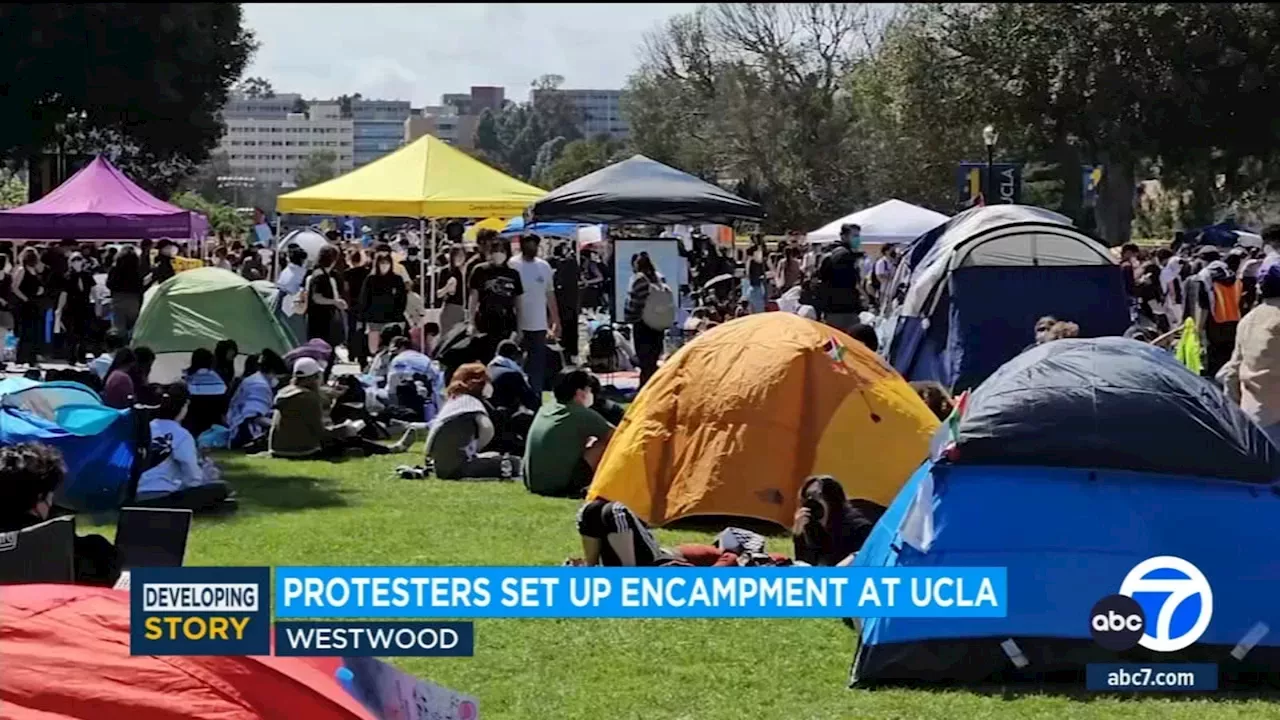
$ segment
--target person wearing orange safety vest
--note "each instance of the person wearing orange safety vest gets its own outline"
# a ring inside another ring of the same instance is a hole
[[[1199,274],[1198,301],[1196,305],[1196,322],[1201,334],[1201,343],[1204,350],[1203,375],[1213,378],[1230,358],[1235,345],[1237,326],[1241,318],[1242,286],[1237,276],[1239,257],[1228,257],[1229,261],[1234,259],[1237,268],[1233,268],[1225,261],[1214,259]]]

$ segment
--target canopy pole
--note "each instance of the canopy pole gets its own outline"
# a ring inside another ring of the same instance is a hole
[[[421,281],[425,293],[428,287],[427,274],[430,271],[429,291],[430,289],[428,308],[435,309],[437,297],[437,275],[435,263],[437,252],[436,229],[436,220],[432,219],[430,223],[430,240],[428,249],[426,222],[423,218],[421,231],[422,243],[422,251],[425,256],[423,260],[423,269]]]
[[[275,245],[273,256],[271,281],[274,283],[279,276],[280,269],[279,265],[281,245],[281,236],[282,220],[283,214],[278,212],[275,225],[275,235],[273,244]]]

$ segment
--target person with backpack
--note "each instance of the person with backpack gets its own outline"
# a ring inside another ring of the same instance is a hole
[[[647,252],[641,252],[632,256],[631,262],[632,272],[624,311],[625,319],[632,327],[632,337],[640,369],[639,387],[643,387],[656,371],[664,346],[666,332],[675,321],[675,304],[673,292],[656,270]]]

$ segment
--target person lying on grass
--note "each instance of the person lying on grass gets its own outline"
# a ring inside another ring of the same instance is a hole
[[[802,486],[799,493],[800,506],[795,515],[792,529],[795,559],[815,566],[834,566],[848,564],[852,556],[861,549],[875,523],[886,509],[871,501],[859,499],[849,500],[841,484],[831,475],[809,477]]]
[[[450,480],[469,479],[512,479],[519,471],[519,458],[492,452],[483,452],[494,439],[495,431],[489,408],[484,399],[492,390],[485,365],[478,363],[469,363],[461,366],[455,371],[445,393],[446,401],[431,425],[426,444],[426,454],[431,461],[437,478]]]
[[[330,426],[325,422],[325,414],[331,401],[321,390],[323,370],[317,360],[303,356],[294,363],[292,383],[277,393],[268,444],[271,454],[276,457],[299,459],[339,459],[350,449],[369,455],[381,455],[405,452],[415,439],[415,432],[411,427],[398,442],[388,447],[358,436],[359,428],[349,424]]]
[[[730,567],[742,564],[739,554],[706,544],[682,544],[673,549],[660,547],[650,529],[632,510],[622,503],[601,498],[595,498],[580,507],[577,514],[577,526],[584,553],[583,559],[569,559],[566,564],[573,566],[640,567],[667,566],[709,567]],[[791,561],[783,555],[758,553],[751,564],[788,565]]]
[[[529,428],[524,458],[526,487],[535,494],[557,497],[582,497],[591,483],[615,427],[591,408],[595,402],[591,373],[583,368],[566,367],[556,377],[553,387],[554,401],[540,407]]]

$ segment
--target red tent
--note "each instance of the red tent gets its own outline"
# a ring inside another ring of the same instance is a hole
[[[272,720],[297,717],[312,720],[374,720],[372,716],[333,679],[338,662],[328,658],[218,656],[200,657],[129,656],[129,603],[128,592],[69,585],[0,585],[0,714],[7,720],[169,720],[193,718],[225,720]]]

